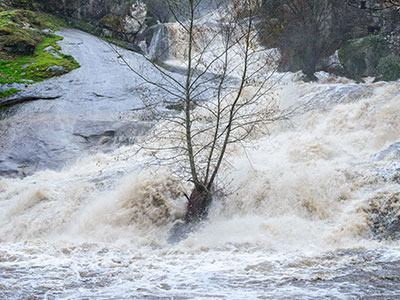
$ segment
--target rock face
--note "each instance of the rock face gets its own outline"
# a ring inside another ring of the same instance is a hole
[[[113,37],[129,41],[130,42],[135,42],[136,34],[146,28],[145,22],[147,14],[147,8],[144,2],[140,0],[130,0],[126,1],[112,0],[41,0],[17,0],[13,2],[13,6],[28,9],[38,9],[53,14],[59,15],[70,18],[74,20],[87,22],[94,27],[90,31],[97,31],[91,33],[101,34],[109,37]]]
[[[143,27],[145,23],[145,19],[147,14],[147,9],[145,4],[141,2],[136,2],[129,7],[128,13],[123,19],[123,31],[124,33],[129,35],[138,33]]]
[[[111,4],[112,0],[40,0],[42,1],[34,0],[12,0],[12,6],[20,8],[31,9],[40,9],[46,11],[50,13],[62,15],[77,19],[98,19],[107,14],[110,10],[109,8]]]
[[[14,97],[34,96],[43,99],[16,105],[0,113],[0,176],[25,176],[44,169],[60,169],[66,164],[88,154],[104,151],[111,151],[119,146],[134,143],[136,138],[148,131],[152,124],[146,117],[147,113],[142,104],[140,92],[135,89],[142,82],[130,69],[122,65],[120,60],[114,52],[110,50],[108,45],[96,37],[80,31],[69,29],[64,29],[59,32],[65,38],[59,43],[64,53],[72,55],[80,63],[81,67],[65,75],[30,85]],[[150,63],[140,56],[124,49],[119,50],[131,65],[137,66],[147,76],[152,75],[155,80],[159,80]],[[58,100],[44,100],[55,96]],[[58,70],[53,68],[53,73]]]

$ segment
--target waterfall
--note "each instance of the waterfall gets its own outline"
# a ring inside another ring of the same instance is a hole
[[[149,29],[154,31],[154,33],[150,44],[148,48],[148,54],[151,59],[159,61],[163,61],[169,58],[169,44],[168,31],[167,27],[163,24],[158,24]]]
[[[140,146],[130,143],[121,143],[104,151],[103,144],[127,130],[120,117],[131,117],[130,129],[138,133],[147,112],[141,110],[137,88],[142,83],[103,42],[86,34],[72,30],[64,30],[62,46],[75,56],[83,67],[61,77],[38,84],[30,90],[42,93],[56,92],[63,96],[55,102],[43,101],[16,107],[10,117],[0,120],[1,140],[0,165],[18,173],[41,159],[52,162],[65,161],[67,155],[82,155],[53,170],[33,168],[30,176],[19,178],[0,177],[0,299],[24,299],[310,299],[399,299],[400,237],[400,82],[357,83],[321,72],[317,83],[305,83],[295,74],[279,74],[274,97],[281,108],[298,106],[289,123],[273,123],[265,130],[256,130],[251,134],[250,148],[234,147],[227,149],[227,167],[221,171],[218,186],[225,192],[212,204],[208,218],[183,240],[173,245],[168,243],[168,231],[184,217],[187,203],[185,195],[192,187],[173,166],[153,164],[166,139],[159,138],[148,153],[139,151]],[[177,27],[159,24],[154,27],[154,33],[148,55],[154,60],[183,59],[185,55],[185,41]],[[142,56],[121,49],[120,53],[136,68],[155,81],[162,80]],[[84,145],[103,151],[82,154]],[[167,120],[152,129],[173,128]],[[197,118],[207,118],[207,112],[199,107]],[[25,161],[15,160],[18,153],[29,158]],[[261,101],[258,105],[269,105]]]
[[[204,230],[193,235],[199,247],[223,247],[232,243],[265,243],[277,250],[282,247],[281,242],[285,240],[285,247],[300,249],[304,247],[331,248],[368,244],[373,236],[369,227],[386,213],[373,210],[378,202],[384,202],[391,215],[397,213],[395,202],[400,191],[398,183],[400,164],[398,149],[400,126],[399,83],[362,84],[342,83],[312,84],[292,83],[282,87],[280,98],[282,103],[294,100],[308,105],[309,109],[293,119],[294,128],[277,125],[270,128],[272,139],[260,136],[253,142],[254,148],[243,152],[237,150],[229,155],[233,168],[221,175],[231,183],[230,189],[237,192],[228,195],[223,203],[217,203]],[[162,173],[156,169],[143,172],[139,166],[149,158],[137,156],[133,161],[122,159],[130,156],[138,150],[132,144],[110,153],[99,154],[80,160],[62,171],[42,171],[22,180],[4,178],[0,180],[0,236],[3,241],[21,241],[32,238],[53,239],[58,236],[103,241],[129,240],[132,244],[147,242],[163,244],[166,232],[185,210],[185,182],[177,181],[167,167]],[[159,232],[150,238],[149,232]],[[131,170],[129,175],[124,176],[126,170]]]

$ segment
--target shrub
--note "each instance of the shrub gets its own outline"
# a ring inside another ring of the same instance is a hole
[[[358,80],[365,76],[376,76],[376,69],[381,59],[389,54],[387,43],[381,35],[370,35],[360,39],[355,39],[347,41],[339,50],[339,58],[344,67],[348,77]]]
[[[379,80],[390,81],[394,81],[400,79],[400,57],[394,54],[390,54],[380,60],[376,71],[376,79]]]

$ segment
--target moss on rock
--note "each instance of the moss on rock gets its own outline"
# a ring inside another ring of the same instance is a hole
[[[11,88],[11,89],[0,92],[0,98],[5,97],[14,93],[18,92],[18,89],[14,88]]]
[[[7,52],[12,54],[31,55],[34,53],[36,48],[39,44],[41,39],[38,35],[36,39],[34,34],[31,35],[27,32],[23,30],[19,30],[7,35],[4,39],[3,46],[3,50],[7,51]],[[0,38],[0,42],[2,42],[1,40]]]
[[[392,54],[381,59],[377,67],[376,75],[376,79],[378,80],[389,81],[395,81],[399,79],[400,79],[400,58],[398,55]]]
[[[64,74],[80,66],[72,56],[63,54],[60,48],[56,43],[63,38],[43,29],[58,30],[65,22],[49,15],[25,10],[13,10],[0,13],[0,85],[8,84],[19,83],[28,84],[41,81],[45,79]],[[14,88],[7,90],[2,90],[0,86],[0,97],[18,91]]]
[[[388,47],[384,38],[380,35],[370,35],[360,39],[355,39],[347,41],[339,50],[339,58],[343,66],[348,77],[358,80],[366,76],[376,76],[376,69],[381,59],[389,54]]]

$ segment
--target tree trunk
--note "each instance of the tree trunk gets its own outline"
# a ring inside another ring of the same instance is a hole
[[[208,190],[204,185],[196,183],[188,200],[186,215],[184,220],[176,222],[169,232],[168,241],[170,243],[175,244],[186,238],[188,235],[199,227],[199,221],[203,220],[207,216],[208,210],[211,204],[212,198],[212,192]]]
[[[315,74],[314,72],[307,70],[303,70],[304,75],[305,73],[305,78],[304,78],[306,82],[317,82],[318,80],[318,79]]]
[[[203,219],[207,216],[208,210],[212,200],[212,196],[210,191],[207,188],[200,184],[196,184],[192,191],[190,196],[188,199],[187,209],[185,219],[185,223],[191,223],[199,221]]]

